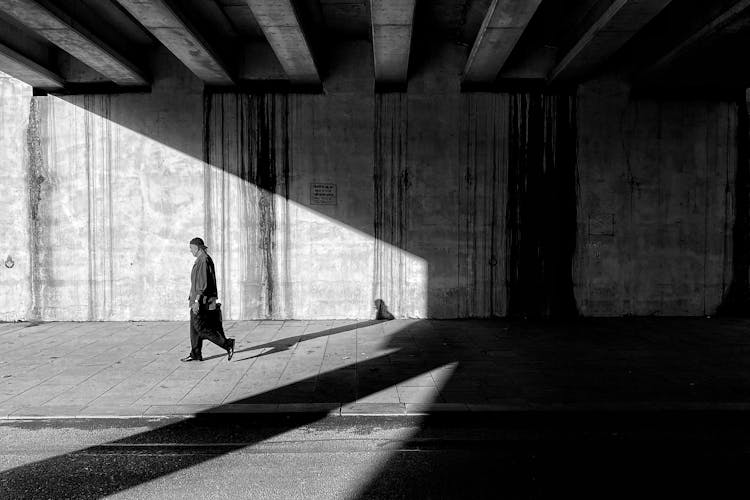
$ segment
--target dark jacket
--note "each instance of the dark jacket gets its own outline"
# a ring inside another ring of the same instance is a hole
[[[214,264],[210,256],[204,250],[197,256],[191,272],[191,288],[189,298],[191,305],[197,298],[201,304],[205,304],[211,298],[215,299],[217,296],[216,278]]]

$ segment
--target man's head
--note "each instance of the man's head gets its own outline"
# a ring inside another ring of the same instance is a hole
[[[190,240],[190,250],[193,256],[197,256],[201,251],[205,251],[207,248],[204,243],[203,239],[196,237]]]

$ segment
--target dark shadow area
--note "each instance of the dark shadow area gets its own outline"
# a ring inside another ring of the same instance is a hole
[[[620,412],[606,413],[584,412],[520,412],[475,417],[468,421],[462,417],[432,416],[426,419],[419,434],[396,453],[386,466],[358,497],[362,499],[461,498],[481,499],[512,498],[689,498],[738,498],[746,492],[745,472],[750,462],[749,444],[750,434],[744,413],[674,412],[650,414]]]
[[[508,195],[506,220],[508,316],[542,318],[546,317],[559,318],[576,317],[578,313],[573,284],[573,264],[577,240],[577,134],[576,103],[574,97],[515,94],[511,98]]]
[[[540,410],[493,413],[432,414],[382,468],[372,471],[373,477],[361,498],[532,498],[559,496],[559,492],[599,497],[670,492],[732,493],[750,464],[745,411],[648,411],[648,405],[676,401],[703,404],[750,401],[750,368],[740,352],[748,347],[747,323],[741,320],[662,319],[581,320],[564,324],[499,321],[471,321],[469,338],[463,322],[414,321],[386,339],[390,353],[349,365],[267,392],[232,402],[236,404],[317,402],[321,413],[264,417],[217,415],[221,408],[203,412],[194,419],[169,424],[155,430],[0,472],[0,491],[12,498],[60,497],[60,492],[76,491],[76,498],[103,498],[325,418],[328,411],[430,372],[439,381],[435,402],[499,403],[522,399],[537,404]],[[578,405],[614,402],[634,405],[647,411],[570,411]],[[134,445],[149,443],[187,443],[183,451],[152,449],[146,455]],[[438,369],[454,363],[456,368],[440,376]],[[225,444],[191,448],[189,443]],[[543,410],[557,405],[561,411]]]

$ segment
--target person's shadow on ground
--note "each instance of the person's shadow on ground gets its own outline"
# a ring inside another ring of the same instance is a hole
[[[370,320],[312,333],[279,339],[266,343],[235,350],[235,355],[246,352],[261,350],[261,353],[251,356],[235,359],[235,361],[243,361],[274,354],[281,352],[286,351],[303,342],[318,338],[330,336],[354,330],[358,328],[364,328],[381,322],[381,320]],[[204,358],[204,361],[227,356],[224,354],[220,354]]]
[[[243,361],[257,358],[263,356],[270,355],[288,350],[300,343],[310,340],[346,332],[359,328],[364,328],[382,321],[388,321],[396,319],[388,309],[385,302],[381,299],[375,299],[374,304],[376,316],[375,320],[354,323],[352,324],[299,336],[294,336],[276,340],[267,343],[241,349],[235,350],[235,354],[251,351],[269,349],[253,356],[236,359],[236,361]],[[224,356],[224,354],[220,354],[204,358],[204,361],[219,358]]]

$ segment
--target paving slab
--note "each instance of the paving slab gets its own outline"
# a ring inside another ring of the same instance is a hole
[[[442,402],[442,399],[440,395],[440,391],[433,385],[432,387],[423,387],[401,386],[397,387],[400,402],[405,403],[417,403],[428,404],[436,402]]]
[[[10,417],[17,409],[17,407],[13,406],[0,406],[0,420],[4,420],[10,418]]]
[[[279,403],[276,408],[276,413],[326,413],[330,415],[339,415],[341,406],[340,403]]]
[[[533,406],[525,402],[515,401],[504,403],[493,403],[473,404],[471,403],[467,404],[468,410],[471,412],[485,413],[506,412],[523,412],[532,410]]]
[[[433,403],[429,404],[417,403],[406,403],[406,414],[411,415],[425,415],[439,413],[445,413],[468,412],[470,407],[466,404],[460,403]]]
[[[402,403],[353,403],[351,404],[343,405],[341,408],[341,414],[344,415],[381,416],[406,415],[406,405]]]
[[[399,395],[397,389],[394,387],[390,387],[380,391],[367,394],[357,398],[357,403],[400,403]]]
[[[139,418],[144,416],[146,412],[151,407],[143,405],[111,406],[98,406],[93,405],[82,408],[78,414],[78,418]]]
[[[152,405],[146,409],[143,415],[146,416],[189,416],[198,414],[212,409],[212,405]]]
[[[36,419],[59,418],[75,418],[80,414],[84,407],[82,406],[70,406],[66,405],[48,406],[40,405],[42,406],[27,406],[18,408],[14,410],[9,414],[8,418],[17,419]]]
[[[236,414],[263,414],[278,413],[278,404],[223,404],[209,409],[205,413]]]

